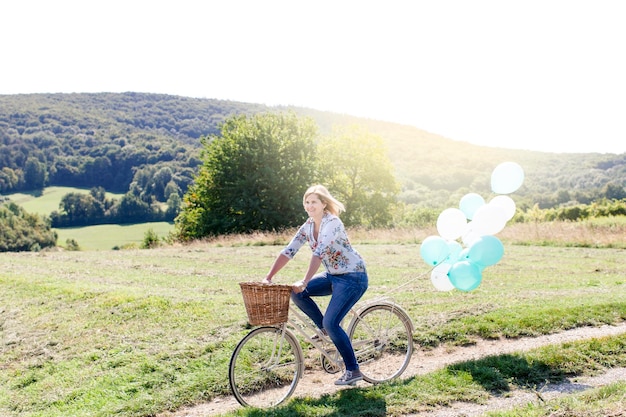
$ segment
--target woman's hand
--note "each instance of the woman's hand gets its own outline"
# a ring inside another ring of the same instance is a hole
[[[303,292],[306,288],[306,283],[302,280],[292,284],[292,288],[294,292],[295,293],[299,293]]]
[[[272,282],[270,278],[265,277],[262,281],[262,284],[272,284]]]

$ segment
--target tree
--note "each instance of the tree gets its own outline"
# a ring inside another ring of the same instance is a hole
[[[57,234],[52,230],[48,221],[35,214],[28,213],[21,207],[13,202],[0,205],[0,252],[38,251],[45,248],[56,246]]]
[[[167,208],[164,216],[166,221],[173,221],[177,217],[180,212],[181,205],[182,201],[181,197],[176,193],[171,193],[168,198],[167,203]]]
[[[164,197],[167,202],[169,200],[171,195],[176,194],[179,198],[181,194],[181,190],[177,183],[173,180],[170,180],[165,187],[164,192]]]
[[[20,185],[20,182],[23,182],[22,171],[17,171],[7,167],[3,167],[0,171],[0,193],[7,193],[15,189],[19,189]]]
[[[151,183],[152,187],[152,193],[158,201],[166,201],[168,196],[165,195],[165,190],[168,184],[172,180],[173,174],[171,167],[163,167],[156,171],[152,179]]]
[[[112,212],[111,217],[121,224],[137,223],[149,221],[152,221],[156,215],[155,211],[150,205],[131,193],[128,193],[123,196],[118,204],[112,208]]]
[[[228,233],[246,233],[256,230],[273,231],[296,225],[303,220],[302,195],[314,177],[316,164],[314,140],[318,130],[310,118],[298,119],[294,113],[276,114],[269,113],[250,116],[235,116],[225,121],[221,128],[221,135],[201,139],[204,146],[202,153],[203,163],[195,180],[185,195],[183,208],[176,220],[177,234],[183,240],[187,240]]]
[[[59,204],[60,215],[55,212],[52,214],[53,222],[55,227],[68,226],[81,226],[91,224],[95,224],[104,219],[105,209],[103,202],[94,197],[98,195],[97,191],[93,190],[93,193],[88,194],[72,192],[64,195]]]
[[[107,156],[100,156],[91,160],[87,160],[84,164],[83,168],[86,185],[97,185],[106,188],[112,188],[113,172],[111,161]]]
[[[626,188],[615,183],[609,183],[604,186],[602,194],[603,194],[605,198],[610,200],[612,199],[616,200],[620,200],[626,198]]]
[[[334,129],[330,135],[322,140],[318,147],[320,162],[321,181],[346,207],[346,213],[341,216],[346,226],[355,225],[362,225],[374,227],[386,227],[392,222],[392,209],[399,191],[399,187],[393,173],[393,166],[388,156],[382,138],[356,126],[348,126]]]
[[[46,165],[40,162],[37,158],[33,157],[29,157],[26,163],[24,173],[24,177],[25,185],[28,189],[35,190],[40,190],[44,188],[46,181]]]

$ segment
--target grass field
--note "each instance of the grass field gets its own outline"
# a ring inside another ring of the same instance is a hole
[[[148,250],[17,253],[0,253],[0,334],[0,416],[149,416],[228,393],[227,365],[234,346],[248,329],[238,281],[261,280],[280,248],[280,236],[227,238]],[[373,236],[362,232],[353,239],[368,262],[371,281],[365,299],[389,294],[408,311],[417,329],[413,338],[422,350],[442,344],[468,344],[480,338],[513,337],[546,334],[569,328],[617,323],[626,319],[626,266],[623,248],[610,248],[519,245],[505,242],[505,255],[499,263],[485,269],[482,284],[472,292],[439,292],[430,284],[429,269],[420,258],[418,241],[382,242],[393,236]],[[519,357],[501,357],[499,363],[467,362],[468,369],[448,369],[420,378],[353,391],[353,396],[335,395],[316,401],[298,399],[275,411],[275,415],[330,415],[323,410],[356,409],[374,397],[367,415],[399,415],[443,405],[455,400],[480,401],[490,395],[502,395],[501,375],[508,375],[508,384],[531,384],[595,371],[603,366],[626,366],[626,337],[616,337],[603,341],[557,347]],[[277,279],[287,283],[299,280],[307,265],[309,254],[299,254]],[[510,370],[522,360],[532,369]],[[250,410],[239,410],[238,415],[259,415]]]
[[[54,228],[58,235],[57,244],[65,247],[67,239],[72,239],[77,242],[81,250],[107,250],[140,245],[147,231],[151,229],[161,238],[167,237],[174,227],[172,223],[164,222],[156,222],[128,225],[101,225],[71,228]],[[66,187],[47,187],[41,195],[18,193],[6,195],[10,200],[22,206],[27,212],[42,215],[48,215],[54,211],[58,211],[61,199],[68,193],[83,193],[88,194],[91,190]],[[123,194],[106,193],[107,199],[120,199]]]
[[[90,190],[70,187],[62,187],[55,186],[45,188],[41,194],[23,193],[16,193],[5,195],[12,201],[20,205],[28,212],[43,215],[48,215],[54,211],[58,211],[60,202],[65,195],[71,193],[80,193],[89,194]],[[124,195],[117,194],[106,192],[106,199],[120,198]]]
[[[0,254],[0,415],[4,417],[127,416],[149,416],[230,393],[226,377],[229,358],[238,340],[249,330],[237,282],[261,279],[291,233],[221,237],[188,245],[165,246],[149,250],[136,249],[149,228],[163,237],[173,228],[169,223],[154,223],[129,226],[110,225],[58,230],[61,246],[69,238],[76,240],[83,250]],[[543,335],[571,328],[619,323],[626,320],[626,219],[622,217],[579,223],[558,222],[508,225],[499,235],[506,247],[502,261],[485,269],[481,285],[471,292],[438,292],[430,282],[430,271],[419,255],[420,242],[437,230],[351,230],[351,238],[368,263],[371,285],[363,300],[383,295],[391,296],[408,311],[415,325],[414,341],[421,350],[441,345],[465,345],[481,339]],[[610,366],[626,366],[626,335],[546,348],[519,355],[504,355],[486,360],[471,361],[419,377],[313,399],[297,399],[271,412],[276,416],[317,416],[356,413],[373,416],[402,415],[443,406],[455,401],[480,402],[493,395],[506,395],[507,386],[531,387],[541,383],[594,372]],[[548,416],[552,410],[571,410],[570,415],[600,415],[597,410],[626,406],[623,383],[577,398],[570,398],[504,416]],[[12,199],[30,211],[40,213],[57,209],[60,197],[75,189],[47,189],[43,196],[13,195]],[[300,279],[309,261],[305,249],[281,273],[277,280],[287,283]],[[268,413],[242,409],[235,415],[259,416]],[[317,356],[310,358],[309,366],[319,366]]]
[[[160,222],[127,225],[101,225],[73,228],[68,228],[54,229],[58,235],[57,244],[65,247],[67,239],[74,239],[79,245],[81,250],[109,250],[114,248],[135,247],[140,247],[143,239],[147,231],[151,229],[155,233],[161,238],[165,238],[174,228],[173,223]]]

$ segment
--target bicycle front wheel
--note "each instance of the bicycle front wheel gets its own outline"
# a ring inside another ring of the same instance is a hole
[[[393,304],[377,304],[367,307],[359,313],[351,323],[348,333],[352,342],[360,369],[366,381],[372,383],[378,383],[390,380],[400,375],[407,368],[413,352],[412,325],[411,320],[401,308]]]
[[[299,343],[293,334],[282,327],[261,327],[253,330],[240,341],[232,355],[229,368],[229,380],[232,391],[238,402],[245,406],[264,408],[276,406],[292,395],[303,372],[303,356]]]

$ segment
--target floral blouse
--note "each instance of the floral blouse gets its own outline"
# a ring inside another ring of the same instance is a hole
[[[366,272],[364,260],[359,254],[351,245],[348,238],[342,221],[336,216],[329,213],[325,213],[321,222],[317,242],[314,237],[314,221],[310,218],[301,226],[291,241],[280,253],[291,259],[292,259],[303,245],[308,242],[314,256],[320,257],[328,273],[336,275],[354,272]]]

